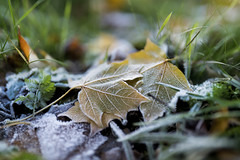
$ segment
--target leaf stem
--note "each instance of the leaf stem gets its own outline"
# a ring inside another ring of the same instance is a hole
[[[67,91],[61,96],[57,99],[48,105],[41,109],[36,112],[34,113],[36,114],[32,114],[24,118],[16,120],[6,121],[6,124],[13,124],[21,122],[35,116],[35,115],[40,113],[45,110],[51,106],[56,103],[64,97],[72,90],[78,87],[80,86],[78,86],[76,87],[71,88]]]

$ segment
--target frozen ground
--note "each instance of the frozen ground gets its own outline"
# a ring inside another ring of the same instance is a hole
[[[67,159],[72,160],[77,160],[81,159],[88,160],[92,160],[99,159],[95,154],[95,150],[101,145],[109,138],[103,136],[99,133],[92,137],[88,137],[88,130],[86,124],[82,124],[67,122],[58,121],[54,114],[47,113],[40,118],[34,120],[32,124],[27,126],[25,125],[18,126],[17,128],[13,128],[9,130],[10,143],[20,146],[23,149],[25,149],[31,152],[42,154],[43,157],[48,160],[63,160]]]

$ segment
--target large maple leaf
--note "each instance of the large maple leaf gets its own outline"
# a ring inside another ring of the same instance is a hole
[[[139,105],[143,102],[148,100],[148,98],[144,96],[134,88],[126,83],[125,81],[134,79],[142,77],[140,71],[142,67],[141,65],[128,65],[127,61],[109,64],[101,64],[98,68],[94,69],[88,73],[79,81],[74,81],[70,83],[70,86],[76,88],[80,88],[78,96],[79,105],[76,104],[74,108],[72,108],[68,111],[62,115],[68,116],[68,117],[80,122],[89,122],[92,126],[96,130],[102,129],[106,127],[111,120],[116,119],[125,119],[128,112],[132,110],[137,110]],[[76,114],[78,116],[82,116],[82,118],[75,118]],[[80,108],[78,110],[76,106]]]
[[[79,88],[78,101],[73,108],[62,114],[77,122],[90,122],[92,129],[92,134],[108,126],[109,122],[114,119],[125,119],[128,112],[132,110],[137,110],[139,105],[145,121],[151,121],[163,115],[163,113],[169,108],[168,104],[176,93],[176,91],[163,85],[158,85],[159,82],[167,84],[186,90],[190,90],[188,83],[182,72],[177,67],[170,63],[166,56],[159,47],[149,40],[148,40],[144,49],[144,50],[134,53],[128,57],[124,62],[117,62],[109,64],[105,63],[89,71],[81,80],[70,82],[70,86],[73,88]]]

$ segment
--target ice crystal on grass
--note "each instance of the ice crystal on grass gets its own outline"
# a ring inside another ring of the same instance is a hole
[[[213,86],[213,82],[209,80],[206,81],[199,85],[194,85],[190,87],[194,90],[194,93],[196,93],[202,96],[211,96],[212,94]]]
[[[180,90],[180,91],[175,94],[175,95],[168,104],[168,105],[170,108],[175,110],[176,108],[179,97],[186,96],[187,96],[187,94],[186,90]]]

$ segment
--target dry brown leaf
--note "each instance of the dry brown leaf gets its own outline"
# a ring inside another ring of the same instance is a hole
[[[104,128],[108,127],[109,122],[114,119],[118,119],[120,120],[121,118],[117,116],[111,114],[105,113],[104,113],[102,117],[103,127],[101,127],[101,128],[96,125],[96,123],[89,118],[82,112],[81,107],[78,101],[76,102],[75,102],[74,106],[69,109],[65,112],[58,115],[58,117],[65,116],[69,118],[74,122],[86,122],[90,124],[90,134],[91,136],[95,135],[98,131],[100,131]]]
[[[186,79],[181,71],[177,67],[167,61],[165,54],[163,55],[159,48],[148,39],[145,49],[130,56],[125,61],[108,64],[103,64],[87,73],[81,80],[70,82],[69,84],[71,88],[77,88],[81,89],[78,95],[78,99],[81,109],[81,113],[90,119],[85,120],[97,125],[97,127],[102,129],[108,126],[109,122],[114,119],[125,119],[128,112],[132,110],[137,110],[137,108],[140,104],[140,109],[144,117],[145,121],[151,121],[162,115],[168,107],[168,104],[176,93],[176,91],[170,88],[157,84],[157,82],[166,83],[185,90],[191,90]],[[142,93],[139,93],[136,89],[137,88]],[[145,64],[143,66],[144,60],[146,60]],[[156,62],[158,63],[151,63]]]
[[[28,61],[29,63],[29,58],[32,51],[32,50],[26,41],[21,35],[20,30],[20,28],[18,28],[18,34],[19,44],[21,49],[24,53],[24,54]]]
[[[142,67],[141,65],[133,65],[129,66],[127,61],[117,62],[109,64],[102,64],[97,68],[91,71],[84,77],[79,81],[70,82],[70,86],[76,88],[80,88],[81,90],[78,95],[78,100],[80,104],[81,110],[84,114],[100,128],[105,128],[111,120],[116,119],[126,119],[127,112],[133,110],[137,110],[139,105],[144,101],[148,101],[148,99],[131,86],[123,81],[131,80],[142,77],[142,74],[139,73]]]
[[[58,115],[58,117],[65,116],[69,118],[74,122],[86,122],[90,124],[90,126],[91,130],[90,135],[93,135],[102,129],[100,128],[95,124],[97,123],[95,123],[82,112],[79,102],[75,102],[74,106],[69,109],[65,112]]]
[[[114,81],[116,82],[111,82],[100,84],[93,85],[89,84],[84,85],[79,93],[78,98],[81,104],[83,113],[85,113],[90,118],[100,127],[104,127],[103,123],[102,122],[102,117],[103,113],[106,113],[114,115],[123,119],[126,119],[126,114],[127,116],[128,111],[135,110],[137,110],[138,105],[142,102],[147,100],[147,98],[140,94],[137,90],[130,86],[126,83],[122,81]]]

